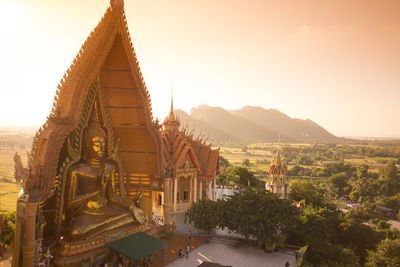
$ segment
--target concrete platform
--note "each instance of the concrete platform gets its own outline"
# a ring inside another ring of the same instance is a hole
[[[293,267],[296,266],[296,259],[293,251],[268,253],[264,252],[263,250],[253,246],[244,245],[239,247],[228,242],[211,241],[211,242],[200,247],[190,252],[188,260],[185,258],[179,259],[166,266],[171,267],[195,267],[205,261],[222,264],[223,265],[238,267],[259,267],[263,266],[278,267],[285,267],[286,262],[289,262],[289,266]]]

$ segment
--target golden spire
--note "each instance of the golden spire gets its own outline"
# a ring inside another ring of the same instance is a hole
[[[171,99],[171,114],[173,111],[173,94],[172,92]]]
[[[168,119],[170,121],[175,121],[175,118],[173,110],[173,96],[171,96],[171,108],[170,113]]]

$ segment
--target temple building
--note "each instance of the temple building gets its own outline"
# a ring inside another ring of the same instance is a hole
[[[168,118],[161,132],[159,123],[153,121],[150,96],[142,76],[127,26],[123,0],[111,0],[110,5],[97,26],[84,43],[57,88],[52,110],[45,123],[36,133],[28,159],[28,166],[23,166],[19,155],[14,155],[16,179],[22,181],[22,188],[17,201],[16,225],[12,266],[36,266],[51,258],[54,266],[81,266],[109,257],[107,244],[140,232],[151,233],[152,229],[149,219],[154,210],[165,205],[173,207],[172,211],[185,210],[190,203],[202,197],[213,198],[212,188],[215,184],[215,175],[218,169],[218,150],[212,150],[210,146],[192,138],[179,129],[179,123],[173,118]],[[162,208],[162,212],[168,214],[169,210]]]
[[[287,167],[285,162],[281,160],[280,153],[280,149],[278,148],[277,152],[269,168],[269,178],[267,182],[266,183],[266,190],[278,195],[281,198],[287,198],[289,194],[289,186],[286,179],[287,171]]]
[[[181,127],[179,120],[174,114],[173,109],[173,103],[171,99],[171,110],[168,117],[164,120],[162,130],[162,173],[165,187],[164,194],[164,202],[160,200],[163,196],[159,196],[157,204],[159,206],[164,203],[165,213],[170,214],[185,212],[192,203],[204,198],[215,200],[215,190],[216,186],[215,181],[216,176],[219,172],[219,149],[212,149],[210,144],[205,143],[201,139],[193,137],[193,134],[188,134],[187,129]]]
[[[17,202],[16,225],[12,266],[37,266],[51,259],[53,266],[81,266],[109,258],[111,244],[137,234],[152,233],[153,228],[149,219],[155,214],[163,217],[163,221],[167,223],[169,214],[182,212],[188,209],[190,204],[202,198],[215,199],[215,177],[219,170],[219,150],[187,133],[186,129],[180,129],[180,123],[174,115],[172,104],[170,113],[161,126],[153,120],[150,96],[142,76],[127,26],[123,0],[111,0],[110,5],[99,23],[84,43],[57,88],[52,110],[45,123],[37,132],[28,156],[28,166],[23,166],[19,155],[15,155],[15,178],[23,183]]]

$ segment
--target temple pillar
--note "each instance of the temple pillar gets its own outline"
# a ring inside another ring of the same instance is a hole
[[[216,199],[216,183],[214,178],[213,187],[213,199],[211,199],[215,201]]]
[[[170,178],[166,178],[165,180],[164,178],[164,187],[163,210],[164,224],[169,224],[169,211],[171,204],[171,197],[170,193],[171,193],[170,187],[171,183],[171,179]]]
[[[176,211],[177,204],[177,200],[178,184],[178,177],[175,177],[174,182],[174,196],[173,194],[174,200],[174,207],[173,205],[174,209],[174,214]]]
[[[193,191],[193,177],[191,176],[189,176],[189,191],[190,189],[189,194],[189,203],[192,203],[193,199],[193,195],[192,197]]]
[[[22,233],[22,227],[24,223],[24,219],[25,215],[24,211],[25,209],[25,201],[19,199],[17,200],[16,215],[15,230],[13,251],[12,264],[13,267],[17,267],[20,266],[20,262],[21,246],[22,242],[21,242],[23,234]]]
[[[200,178],[199,183],[199,192],[200,190],[199,195],[199,200],[203,199],[202,198],[202,181]]]
[[[26,205],[26,211],[25,209],[26,215],[25,220],[24,243],[22,247],[23,255],[23,266],[34,266],[35,259],[36,241],[36,217],[38,202],[27,202]]]
[[[194,202],[197,202],[197,176],[195,173],[194,178]]]

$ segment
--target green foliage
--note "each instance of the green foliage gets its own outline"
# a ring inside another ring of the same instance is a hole
[[[355,177],[357,172],[357,169],[349,164],[347,164],[342,161],[339,162],[331,163],[324,164],[325,170],[328,175],[328,176],[332,176],[332,175],[345,172],[347,177]]]
[[[207,199],[203,199],[193,204],[187,212],[188,217],[194,223],[195,227],[209,233],[216,227],[227,228],[248,237],[255,237],[260,245],[264,245],[268,242],[278,242],[278,233],[285,233],[290,231],[297,224],[299,211],[296,207],[292,205],[291,201],[286,199],[280,199],[276,196],[264,190],[258,189],[247,189],[219,201],[214,202]]]
[[[223,167],[220,172],[220,174],[218,174],[216,178],[216,182],[218,185],[227,186],[227,185],[232,186],[237,186],[239,183],[240,176],[233,172],[234,167],[230,166],[227,167]]]
[[[250,165],[250,160],[246,158],[247,159],[243,159],[242,164],[244,166],[249,167]]]
[[[224,157],[223,156],[219,156],[219,163],[221,168],[227,167],[231,165],[229,161]]]
[[[251,171],[247,168],[239,166],[235,166],[232,171],[233,175],[237,175],[239,178],[238,185],[244,187],[249,186],[256,187],[261,185],[261,182],[256,179],[253,172]]]
[[[376,195],[377,197],[378,191],[378,187],[374,179],[370,178],[357,178],[349,180],[349,183],[352,189],[350,195],[349,195],[351,200],[362,203],[367,201],[371,202]]]
[[[226,185],[228,185],[238,187],[245,187],[249,186],[254,187],[263,187],[263,183],[257,179],[254,175],[254,173],[247,168],[242,166],[228,166],[230,167],[226,167],[222,168],[220,174],[216,176],[217,182],[217,184],[225,186]]]
[[[376,246],[382,238],[384,236],[380,233],[375,231],[370,227],[366,225],[359,219],[355,218],[348,214],[347,213],[340,225],[340,229],[337,234],[334,238],[334,242],[353,249],[360,258],[361,262],[364,262],[367,256],[367,250],[375,249]]]
[[[379,177],[378,184],[380,193],[387,196],[391,196],[395,194],[400,192],[400,177],[398,171],[398,169],[395,164],[395,161],[391,160],[387,164],[381,171],[381,176]]]
[[[297,163],[301,165],[311,165],[313,164],[313,160],[307,155],[302,153],[300,153],[297,158],[296,160],[296,164]]]
[[[362,206],[350,209],[346,215],[348,217],[354,218],[359,220],[363,222],[366,222],[374,219],[375,218],[378,222],[380,218],[383,218],[383,215],[378,211],[374,205],[363,204]]]
[[[188,211],[187,210],[187,215],[194,224],[195,227],[207,233],[211,233],[218,225],[221,218],[222,213],[220,209],[221,206],[220,201],[215,202],[208,199],[202,199],[197,202],[192,204]]]
[[[331,186],[331,190],[336,194],[338,195],[342,195],[349,192],[349,186],[347,182],[348,180],[348,178],[345,172],[340,172],[342,173],[334,174],[328,178],[328,182]]]
[[[389,197],[387,196],[381,196],[376,199],[376,202],[378,205],[393,209],[395,212],[396,214],[399,210],[400,212],[400,193],[396,193],[398,194]]]
[[[296,165],[294,166],[289,170],[288,171],[288,176],[304,176],[306,172],[305,170],[306,169],[300,166]]]
[[[290,194],[289,194],[291,199],[298,202],[304,200],[306,206],[311,205],[318,207],[323,206],[324,204],[323,198],[322,194],[318,191],[317,187],[312,183],[308,181],[302,180],[292,180],[290,184]]]
[[[386,221],[382,220],[381,220],[379,221],[378,221],[377,225],[378,229],[389,229],[390,227],[390,226]]]
[[[337,210],[332,206],[328,206],[324,208],[318,208],[308,207],[300,217],[301,224],[299,225],[297,230],[290,235],[289,242],[293,242],[300,245],[308,243],[309,247],[305,257],[305,262],[313,266],[359,266],[359,257],[351,247],[351,246],[346,247],[341,244],[338,236],[344,235],[341,224],[344,220],[341,212]]]
[[[387,239],[385,239],[379,243],[375,252],[369,250],[368,261],[366,265],[367,266],[375,267],[388,266],[400,266],[400,239],[393,240]]]
[[[260,189],[247,189],[228,197],[224,204],[222,209],[223,213],[221,227],[226,227],[230,230],[241,234],[247,237],[255,237],[260,245],[270,242],[276,242],[279,232],[287,232],[297,223],[298,211],[296,207],[291,204],[291,201],[284,199],[280,199],[275,195]]]
[[[1,244],[3,244],[7,246],[11,246],[13,242],[14,238],[15,227],[16,217],[16,212],[14,211],[12,212],[2,212],[1,215],[3,218],[3,220],[5,228],[3,232],[1,233],[0,240]]]

